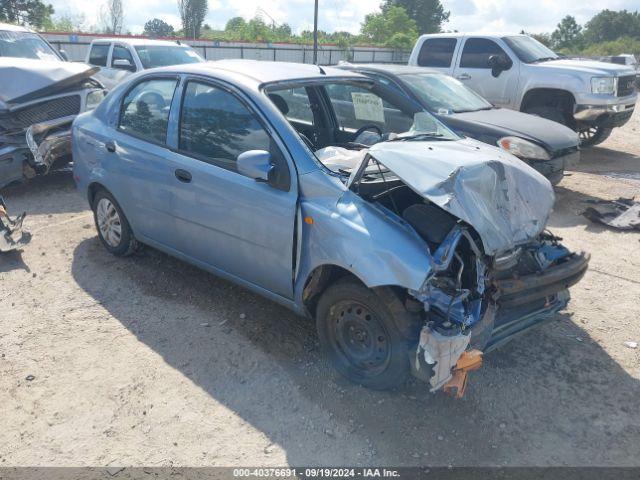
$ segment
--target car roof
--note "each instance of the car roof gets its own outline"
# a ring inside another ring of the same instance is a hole
[[[155,45],[160,46],[177,46],[179,45],[189,47],[191,46],[183,42],[179,44],[175,41],[167,40],[159,40],[143,38],[100,38],[92,40],[91,44],[110,43],[117,43],[126,44],[134,46],[151,46]]]
[[[0,31],[7,31],[28,32],[33,32],[30,29],[23,26],[8,24],[4,23],[0,23]]]
[[[419,37],[422,38],[442,37],[453,38],[457,38],[474,36],[483,37],[493,37],[516,36],[528,36],[528,35],[519,33],[505,32],[451,32],[449,33],[424,34]]]
[[[356,71],[360,70],[375,71],[385,73],[389,73],[393,75],[414,74],[430,74],[445,75],[441,72],[433,69],[423,67],[400,64],[343,64],[340,68]]]
[[[329,77],[347,77],[357,79],[366,78],[360,74],[332,67],[321,67],[311,64],[305,64],[289,62],[278,62],[243,59],[232,59],[189,64],[153,69],[157,71],[175,72],[178,70],[185,73],[208,75],[223,72],[242,76],[259,84],[303,80],[323,79]]]

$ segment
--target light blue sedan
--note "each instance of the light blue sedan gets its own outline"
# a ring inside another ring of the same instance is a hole
[[[79,116],[73,124],[74,179],[93,209],[100,242],[114,255],[133,254],[141,243],[149,245],[235,282],[316,320],[320,341],[339,373],[370,388],[384,389],[399,385],[410,372],[429,383],[433,391],[443,388],[460,396],[464,388],[467,371],[477,367],[482,355],[515,335],[549,318],[568,304],[568,287],[580,280],[588,265],[588,254],[569,252],[545,227],[555,198],[548,180],[507,152],[456,135],[410,99],[357,73],[310,65],[248,61],[225,61],[154,69],[135,75],[113,90],[94,112]]]

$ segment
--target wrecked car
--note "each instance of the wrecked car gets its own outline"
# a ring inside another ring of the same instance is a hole
[[[555,197],[548,179],[503,150],[455,134],[407,96],[354,72],[310,65],[240,60],[168,67],[138,74],[116,87],[94,111],[77,117],[72,128],[75,181],[93,210],[99,240],[111,254],[122,256],[134,253],[140,244],[147,244],[254,291],[316,321],[320,342],[336,369],[350,380],[378,390],[397,386],[411,373],[429,383],[432,391],[443,389],[460,397],[469,372],[480,366],[483,355],[516,335],[554,316],[569,300],[568,287],[579,281],[588,267],[589,255],[570,251],[546,227]],[[351,98],[350,108],[344,108],[344,98]]]
[[[70,130],[73,119],[80,113],[94,108],[104,97],[106,93],[101,84],[91,77],[99,68],[77,63],[64,62],[52,53],[47,56],[40,50],[51,47],[45,42],[39,43],[22,39],[14,32],[0,32],[0,188],[9,184],[31,178],[38,174],[46,173],[54,163],[63,163],[70,160]]]

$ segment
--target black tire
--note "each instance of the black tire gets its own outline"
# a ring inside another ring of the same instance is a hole
[[[613,130],[609,128],[597,127],[587,127],[579,130],[580,142],[581,147],[592,147],[601,143],[608,139]]]
[[[321,345],[336,370],[351,381],[376,390],[384,390],[400,386],[406,379],[410,371],[408,339],[400,330],[406,319],[401,317],[408,314],[402,305],[393,294],[382,289],[373,291],[352,279],[345,279],[334,284],[325,291],[320,299],[316,313],[316,324]]]
[[[99,238],[103,246],[112,254],[116,256],[127,256],[133,254],[138,248],[138,243],[135,239],[127,219],[118,203],[115,199],[108,191],[101,189],[95,194],[92,207],[95,223]],[[116,235],[100,226],[104,214],[99,211],[103,208],[107,208],[106,205],[113,206],[113,213],[109,208],[110,222],[115,227],[116,221],[119,226],[120,235]]]
[[[538,116],[549,120],[554,121],[563,125],[568,125],[567,120],[565,114],[562,109],[558,107],[546,106],[531,106],[524,110],[524,112],[529,114]]]

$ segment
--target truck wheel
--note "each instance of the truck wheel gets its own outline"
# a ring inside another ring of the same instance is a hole
[[[528,108],[523,112],[529,114],[538,116],[549,120],[554,121],[563,125],[567,125],[567,121],[565,117],[564,113],[562,109],[558,107],[544,106],[533,106]]]
[[[612,129],[600,127],[587,127],[587,128],[579,130],[579,135],[582,147],[591,147],[599,144],[605,141],[609,137],[612,132]]]
[[[93,207],[94,219],[98,233],[98,237],[105,248],[111,253],[116,256],[128,256],[135,252],[138,246],[128,222],[119,205],[110,193],[105,190],[100,190],[96,193],[93,203]]]
[[[340,281],[327,289],[319,301],[316,317],[316,323],[321,346],[338,372],[350,380],[372,389],[383,390],[395,387],[403,383],[410,370],[408,347],[407,342],[398,329],[391,308],[375,292],[350,279],[346,281]]]

